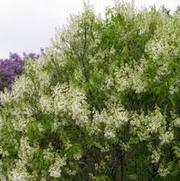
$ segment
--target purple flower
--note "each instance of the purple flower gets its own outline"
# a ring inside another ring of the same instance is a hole
[[[6,87],[6,89],[11,90],[12,84],[15,80],[17,76],[18,76],[23,72],[24,68],[24,62],[26,59],[27,58],[32,58],[30,59],[34,60],[38,59],[41,55],[45,55],[45,53],[44,49],[41,48],[41,52],[40,54],[30,53],[28,54],[24,53],[22,58],[21,56],[20,56],[16,53],[10,53],[9,58],[5,59],[0,59],[0,91],[3,91]]]
[[[0,91],[3,91],[5,87],[6,88],[9,90],[11,90],[11,86],[13,81],[15,80],[16,76],[17,76],[22,73],[24,65],[24,63],[22,59],[18,54],[14,53],[10,53],[10,55],[8,59],[0,60]]]

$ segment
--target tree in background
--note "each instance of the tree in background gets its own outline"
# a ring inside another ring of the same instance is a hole
[[[24,66],[24,62],[26,59],[30,59],[35,60],[39,58],[40,54],[30,53],[28,54],[24,53],[22,57],[16,53],[10,53],[9,58],[5,59],[0,59],[0,91],[4,91],[5,88],[9,90],[11,90],[12,84],[19,75],[23,72]],[[41,55],[43,55],[45,54],[44,49],[41,49]]]
[[[14,80],[15,80],[16,76],[22,73],[23,67],[23,61],[21,57],[17,54],[10,54],[10,55],[9,59],[1,60],[0,61],[0,91],[3,91],[5,87],[9,90],[11,89],[11,85]]]
[[[175,181],[180,177],[179,168],[180,149],[179,144],[179,129],[180,125],[179,110],[180,97],[179,86],[180,35],[180,17],[177,13],[171,16],[164,12],[153,8],[149,10],[136,11],[132,5],[117,3],[113,8],[107,8],[105,18],[97,17],[90,6],[86,5],[82,14],[71,17],[68,25],[57,32],[53,42],[47,53],[36,61],[25,61],[25,71],[14,84],[11,92],[5,91],[2,95],[2,104],[0,118],[0,180],[25,181],[47,180],[54,181],[58,180],[65,181],[134,181],[147,181],[160,180],[167,181],[171,180]]]

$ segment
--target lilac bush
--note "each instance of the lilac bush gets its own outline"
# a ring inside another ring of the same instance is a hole
[[[10,53],[9,58],[5,59],[0,59],[0,91],[2,91],[6,88],[7,90],[11,90],[12,84],[15,80],[17,76],[19,76],[22,72],[24,68],[24,61],[28,58],[35,60],[39,58],[40,56],[40,54],[32,53],[25,54],[24,52],[22,57],[16,53]],[[44,49],[41,49],[41,55],[45,54],[44,53]]]
[[[0,59],[0,91],[3,91],[5,87],[6,88],[9,90],[11,90],[11,86],[13,81],[15,80],[16,76],[20,75],[21,74],[23,70],[24,62],[22,58],[17,54],[15,53],[11,53],[8,59]]]

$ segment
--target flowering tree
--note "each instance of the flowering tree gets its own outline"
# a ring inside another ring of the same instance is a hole
[[[2,104],[0,118],[0,180],[25,181],[47,180],[54,181],[58,180],[65,181],[85,181],[89,180],[102,181],[128,181],[137,180],[141,181],[166,180],[176,180],[180,177],[179,168],[180,149],[178,140],[180,123],[179,112],[179,104],[180,100],[179,87],[180,33],[180,14],[169,15],[162,11],[153,8],[149,11],[145,10],[139,12],[127,4],[117,4],[112,8],[107,8],[105,19],[95,16],[90,6],[85,6],[84,12],[80,15],[71,17],[69,24],[57,33],[53,42],[47,53],[36,61],[27,61],[25,65],[25,71],[15,83],[11,92],[3,92],[2,97]]]

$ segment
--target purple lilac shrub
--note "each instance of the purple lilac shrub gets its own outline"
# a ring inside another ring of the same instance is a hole
[[[24,68],[24,61],[28,58],[32,58],[30,59],[35,60],[39,58],[40,54],[30,53],[28,54],[24,53],[22,58],[16,53],[10,53],[10,54],[9,58],[5,59],[0,59],[0,91],[4,91],[5,87],[7,90],[11,90],[12,84],[15,80],[17,76],[21,74]],[[41,50],[41,54],[44,54],[44,50],[42,48]]]
[[[23,69],[24,63],[23,59],[17,54],[15,53],[11,53],[8,59],[0,59],[0,91],[3,91],[5,87],[6,88],[9,90],[11,90],[12,83],[18,75],[22,73]]]

